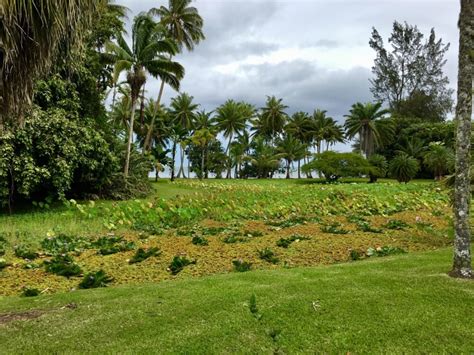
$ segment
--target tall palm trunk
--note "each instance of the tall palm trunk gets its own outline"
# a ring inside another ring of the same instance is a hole
[[[287,160],[286,173],[286,179],[290,179],[290,160]]]
[[[175,177],[175,167],[176,149],[176,140],[173,140],[172,153],[172,157],[171,172],[170,176],[171,174],[170,180],[173,181],[174,181]]]
[[[200,180],[204,178],[204,174],[205,158],[205,148],[203,145],[201,155],[201,173],[199,177]]]
[[[233,136],[232,132],[229,137],[229,141],[226,150],[226,155],[228,155],[229,163],[227,170],[226,179],[230,179],[231,177],[231,169],[232,167],[230,153],[230,147],[232,140]]]
[[[458,85],[456,115],[457,132],[456,141],[455,179],[454,196],[454,228],[455,232],[453,268],[449,275],[456,277],[469,278],[473,277],[470,248],[470,240],[471,236],[469,223],[470,203],[471,196],[470,187],[470,148],[472,104],[472,89],[474,65],[473,51],[474,45],[474,0],[461,0],[461,10],[458,24],[460,32],[458,62]]]
[[[148,128],[143,147],[143,152],[145,153],[151,149],[151,138],[153,133],[155,120],[157,115],[161,100],[164,89],[164,81],[162,81],[157,99],[156,105],[154,109],[150,126]]]
[[[131,114],[130,119],[130,123],[128,139],[126,155],[124,170],[124,175],[126,179],[128,177],[129,169],[130,158],[131,150],[131,146],[133,141],[134,121],[135,112],[136,108],[136,104],[137,98],[133,97],[132,96]]]
[[[184,154],[182,145],[180,143],[180,167],[178,171],[177,177],[180,178],[182,173],[183,178],[187,178],[186,177],[184,170]]]
[[[298,159],[298,161],[297,166],[298,164],[297,171],[298,169],[297,175],[298,179],[301,179],[301,174],[300,165],[301,159]]]

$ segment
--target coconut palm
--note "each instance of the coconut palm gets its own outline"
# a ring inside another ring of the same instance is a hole
[[[117,78],[124,71],[126,71],[126,79],[131,91],[131,110],[128,140],[124,170],[125,177],[128,176],[130,153],[133,136],[134,118],[138,99],[143,86],[146,82],[148,73],[154,77],[160,77],[176,90],[179,90],[179,82],[184,74],[184,69],[179,63],[169,60],[168,55],[177,53],[178,47],[172,40],[165,38],[166,32],[162,26],[154,22],[151,16],[143,13],[135,17],[132,28],[132,45],[130,48],[121,34],[117,38],[116,43],[111,42],[107,44],[107,50],[114,57],[115,63],[115,70],[114,77]]]
[[[435,180],[441,180],[443,176],[452,171],[454,167],[454,154],[452,150],[446,147],[440,142],[433,142],[429,144],[428,150],[424,153],[423,158],[423,163],[428,169],[434,173]]]
[[[261,132],[264,137],[269,138],[272,142],[276,135],[282,132],[286,122],[288,116],[285,111],[288,107],[282,103],[282,98],[278,99],[274,96],[267,96],[266,105],[260,109],[260,116],[259,116],[261,127]]]
[[[255,168],[258,178],[267,178],[271,176],[274,171],[278,169],[280,165],[280,161],[283,156],[281,153],[277,153],[274,147],[268,145],[264,137],[256,137],[252,143],[253,152],[254,153],[246,157]]]
[[[346,115],[345,127],[347,136],[351,139],[358,135],[360,143],[360,152],[368,157],[374,153],[375,148],[383,146],[384,138],[393,133],[393,126],[390,121],[384,121],[380,119],[390,112],[386,109],[381,109],[382,103],[380,102],[363,104],[359,102],[352,105],[349,115]]]
[[[172,38],[178,45],[180,53],[183,46],[190,51],[194,50],[195,45],[205,38],[202,30],[203,24],[203,20],[195,7],[190,6],[191,0],[169,0],[168,7],[162,6],[159,8],[154,8],[149,11],[150,15],[155,15],[160,18],[160,22],[165,28],[167,32],[167,37]],[[160,104],[166,81],[163,77],[162,79],[157,99]],[[145,141],[145,150],[148,149],[150,139],[152,132],[148,131]],[[174,54],[169,55],[170,61]]]
[[[196,116],[196,112],[199,105],[194,103],[193,102],[193,96],[191,96],[186,93],[181,93],[176,97],[171,100],[170,109],[170,113],[173,117],[173,120],[176,125],[180,126],[183,130],[187,132],[186,136],[188,136],[193,128],[194,122]],[[181,154],[180,168],[178,172],[178,179],[182,174],[185,179],[186,178],[183,165],[184,163],[184,153],[185,149],[189,142],[186,138],[180,141],[180,156]]]
[[[277,152],[281,153],[286,162],[286,178],[289,179],[290,177],[290,166],[293,161],[298,161],[298,177],[300,177],[300,161],[307,153],[307,146],[298,139],[294,137],[290,134],[286,134],[284,137],[277,142]]]
[[[13,0],[3,0],[0,7],[0,129],[8,122],[15,125],[23,123],[23,110],[32,100],[33,84],[36,79],[48,71],[61,44],[67,44],[61,47],[62,55],[66,56],[80,43],[83,36],[87,33],[86,29],[99,10],[99,6],[104,3],[104,0],[25,0],[21,1]]]
[[[196,113],[195,117],[194,126],[196,130],[205,129],[209,129],[212,133],[216,128],[216,124],[215,120],[212,116],[212,112],[206,112],[205,110],[201,110]]]
[[[199,179],[201,179],[207,175],[205,172],[205,162],[207,149],[209,144],[215,137],[214,133],[208,128],[203,128],[196,130],[191,138],[192,143],[201,149],[201,163],[200,172],[198,175]]]
[[[331,131],[335,125],[335,120],[331,117],[327,116],[327,110],[315,109],[310,119],[312,127],[309,133],[316,148],[317,154],[321,153],[322,149],[322,142],[330,137]]]
[[[228,138],[228,143],[226,149],[224,153],[230,157],[229,152],[232,140],[234,135],[238,134],[244,130],[246,125],[246,115],[249,108],[247,104],[237,102],[230,99],[216,109],[216,120],[218,129],[222,132],[225,138]],[[230,178],[230,174],[231,168],[228,166],[226,178]]]

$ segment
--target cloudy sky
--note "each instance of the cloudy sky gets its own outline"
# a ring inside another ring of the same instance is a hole
[[[316,108],[326,109],[331,116],[341,121],[353,102],[373,100],[368,86],[375,52],[367,45],[373,25],[385,39],[389,36],[394,20],[416,24],[424,34],[434,27],[438,36],[451,43],[445,70],[454,89],[458,69],[456,63],[458,37],[456,24],[459,11],[459,0],[196,0],[194,2],[205,22],[204,31],[207,38],[193,52],[180,55],[177,59],[186,67],[186,75],[182,83],[181,91],[189,92],[205,110],[212,110],[227,99],[244,100],[259,107],[263,106],[266,95],[275,95],[284,99],[290,113],[301,110],[311,112]],[[167,0],[116,0],[132,10],[131,18],[141,11],[167,4]],[[152,79],[147,85],[148,96],[156,96],[160,84]],[[164,95],[165,103],[177,93],[167,86]]]

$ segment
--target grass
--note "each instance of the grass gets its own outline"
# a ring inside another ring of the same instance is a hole
[[[449,278],[446,274],[451,264],[451,250],[443,250],[424,252],[321,267],[253,271],[245,273],[232,273],[178,281],[59,293],[31,298],[15,297],[0,297],[0,340],[3,353],[80,353],[100,351],[104,353],[273,353],[472,353],[474,349],[474,318],[470,316],[474,305],[474,282]],[[255,317],[248,307],[253,293],[260,317]]]

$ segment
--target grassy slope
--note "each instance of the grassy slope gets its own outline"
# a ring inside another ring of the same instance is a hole
[[[0,352],[56,352],[211,353],[270,353],[279,348],[286,353],[309,352],[406,353],[421,352],[473,353],[474,346],[472,310],[474,306],[474,282],[451,279],[445,275],[450,266],[451,250],[440,250],[323,267],[286,269],[225,274],[197,279],[186,279],[139,286],[118,287],[42,296],[32,299],[13,297],[0,298],[0,313],[39,308],[48,312],[33,320],[19,320],[0,326]],[[249,313],[248,302],[253,292],[256,296],[258,308],[263,317],[260,322]],[[282,331],[275,341],[268,335],[271,330]],[[76,302],[77,309],[60,308],[70,302]]]

